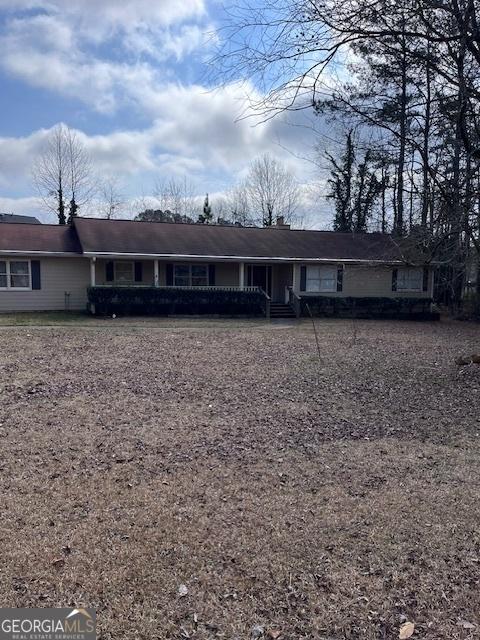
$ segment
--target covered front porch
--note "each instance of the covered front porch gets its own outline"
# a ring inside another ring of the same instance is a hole
[[[210,262],[203,260],[191,261],[168,261],[157,259],[132,259],[91,257],[91,286],[142,286],[165,287],[205,287],[228,288],[237,287],[242,290],[252,287],[258,288],[265,292],[273,302],[288,302],[288,288],[296,289],[300,279],[294,277],[298,272],[297,265],[290,263],[275,263],[259,262],[251,263],[230,261]]]
[[[257,262],[192,260],[188,261],[116,257],[109,258],[94,256],[90,260],[90,286],[89,299],[93,312],[110,312],[115,305],[120,306],[120,299],[128,306],[134,306],[137,311],[141,308],[148,312],[168,313],[188,313],[188,306],[192,313],[219,313],[247,315],[264,315],[269,318],[273,308],[273,316],[282,307],[284,311],[290,310],[293,315],[297,315],[294,306],[290,307],[294,289],[299,287],[299,268],[293,263]],[[142,289],[154,290],[141,293]]]

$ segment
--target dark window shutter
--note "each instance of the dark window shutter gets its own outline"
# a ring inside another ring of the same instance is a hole
[[[306,266],[301,266],[300,275],[300,291],[306,291]]]
[[[114,265],[113,261],[110,261],[106,263],[105,268],[105,278],[107,282],[113,282],[114,280]]]
[[[392,271],[392,291],[395,292],[397,291],[397,285],[398,269],[394,268]]]
[[[31,282],[33,290],[41,290],[41,281],[40,260],[31,260]]]
[[[339,267],[337,271],[337,292],[342,292],[343,290],[343,267]]]
[[[424,267],[423,272],[423,292],[427,292],[428,290],[429,273],[429,269],[428,267]]]
[[[143,263],[140,261],[136,261],[134,264],[134,278],[135,282],[142,282],[143,278]]]
[[[173,286],[173,268],[174,264],[168,263],[166,265],[166,285],[169,286]]]
[[[215,286],[215,274],[216,276],[215,269],[215,264],[209,264],[208,267],[208,282],[210,286]]]

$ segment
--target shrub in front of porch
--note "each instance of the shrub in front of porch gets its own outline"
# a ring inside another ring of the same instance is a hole
[[[260,292],[250,291],[211,289],[183,289],[171,287],[164,288],[146,287],[91,287],[88,291],[88,301],[95,306],[95,311],[100,314],[135,315],[213,315],[236,316],[265,316],[266,297]]]
[[[418,298],[354,297],[311,296],[304,296],[301,300],[302,316],[312,315],[318,317],[337,317],[366,319],[373,318],[399,319],[438,320],[438,314],[431,311],[432,300],[427,298]]]

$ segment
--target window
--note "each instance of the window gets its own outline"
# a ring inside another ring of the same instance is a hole
[[[174,286],[190,286],[190,267],[187,265],[174,265]]]
[[[191,265],[191,282],[192,286],[208,286],[208,267],[205,265]]]
[[[208,286],[208,265],[174,265],[174,286],[180,287],[185,286]]]
[[[397,291],[421,291],[423,287],[423,270],[420,268],[399,268],[397,272]]]
[[[29,262],[23,261],[11,261],[10,264],[10,284],[11,288],[29,288],[30,284]]]
[[[30,261],[4,261],[0,261],[0,289],[31,289]]]
[[[134,263],[129,261],[130,262],[119,262],[115,261],[115,282],[121,284],[126,284],[134,282]]]
[[[333,292],[337,291],[337,267],[317,266],[307,266],[306,279],[306,292]]]

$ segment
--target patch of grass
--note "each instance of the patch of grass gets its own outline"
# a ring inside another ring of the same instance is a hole
[[[227,329],[271,327],[270,322],[264,319],[227,318],[203,316],[199,317],[177,316],[166,317],[158,316],[119,316],[115,317],[98,315],[93,316],[86,312],[60,312],[28,312],[0,314],[0,327],[31,326],[45,327],[71,325],[111,327],[126,326],[130,327],[159,328],[191,328],[195,329],[204,328],[223,328]],[[272,322],[273,327],[276,322]]]
[[[22,326],[26,325],[33,326],[45,326],[60,325],[72,323],[82,323],[92,321],[92,316],[86,313],[78,312],[65,312],[59,311],[57,312],[33,312],[11,313],[0,314],[0,326]]]

